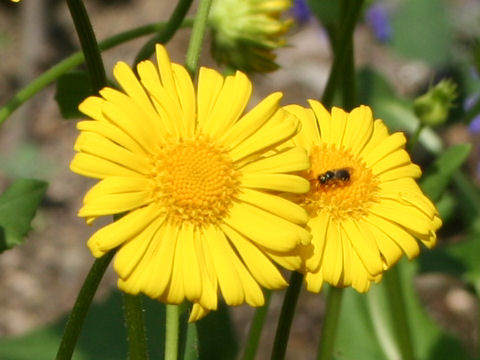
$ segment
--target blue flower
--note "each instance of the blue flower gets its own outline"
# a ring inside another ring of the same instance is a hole
[[[366,21],[370,25],[377,40],[383,43],[387,42],[391,39],[392,35],[392,30],[388,13],[387,9],[384,5],[380,4],[374,4],[367,9],[365,16]]]

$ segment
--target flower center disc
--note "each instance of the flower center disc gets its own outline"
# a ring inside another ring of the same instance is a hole
[[[238,174],[225,150],[215,146],[202,139],[183,141],[163,146],[154,160],[153,172],[156,185],[155,191],[156,199],[166,210],[168,219],[177,222],[189,222],[199,226],[219,222],[226,214],[238,192]]]
[[[365,215],[369,205],[376,200],[378,188],[378,181],[363,161],[343,148],[338,149],[335,145],[321,144],[323,145],[313,147],[310,154],[311,169],[307,176],[311,184],[311,190],[306,195],[303,201],[305,207],[312,217],[322,212],[327,212],[335,219],[341,220],[347,217],[357,218]]]

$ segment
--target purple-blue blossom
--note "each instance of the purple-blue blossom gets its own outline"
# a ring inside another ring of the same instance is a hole
[[[365,17],[367,22],[371,27],[374,34],[378,41],[383,42],[381,43],[388,42],[391,38],[392,34],[392,30],[388,13],[387,9],[384,5],[380,4],[374,4],[367,9]]]

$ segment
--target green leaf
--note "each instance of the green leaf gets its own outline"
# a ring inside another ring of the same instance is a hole
[[[335,360],[387,360],[400,357],[393,330],[390,309],[388,305],[388,295],[384,283],[376,285],[366,294],[360,294],[350,288],[345,290],[337,338]],[[400,266],[402,287],[405,298],[407,314],[411,332],[416,359],[421,360],[449,360],[453,359],[464,360],[469,359],[462,347],[459,340],[448,334],[435,323],[424,310],[418,299],[413,286],[413,278],[418,265],[414,262],[403,261],[396,266]]]
[[[440,155],[429,170],[421,183],[422,188],[430,199],[435,202],[439,200],[444,192],[456,170],[465,162],[472,148],[471,144],[459,144],[449,148]]]
[[[91,88],[91,84],[88,73],[84,71],[72,71],[63,75],[58,79],[55,97],[61,113],[65,119],[78,118],[85,116],[78,110],[78,105],[87,97],[95,94]]]
[[[393,30],[392,43],[395,50],[401,54],[409,58],[423,60],[433,66],[438,66],[445,65],[451,56],[452,32],[450,23],[448,19],[448,12],[444,0],[405,0],[399,7],[394,14],[392,26]]]
[[[329,27],[336,25],[340,16],[340,10],[339,1],[335,0],[308,0],[308,5],[312,12],[317,18],[324,26]]]
[[[446,251],[451,257],[462,265],[462,272],[461,276],[463,280],[472,285],[475,289],[478,295],[480,295],[480,263],[479,259],[480,249],[480,219],[477,218],[476,222],[473,225],[466,239],[460,243],[447,247]]]
[[[0,253],[14,246],[22,243],[25,236],[31,228],[30,224],[41,201],[47,189],[48,183],[39,180],[31,179],[19,179],[9,186],[0,197]]]

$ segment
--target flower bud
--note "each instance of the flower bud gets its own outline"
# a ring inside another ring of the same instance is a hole
[[[414,112],[421,122],[423,124],[427,126],[434,126],[442,124],[447,120],[450,109],[455,105],[453,103],[457,96],[456,85],[451,79],[444,79],[424,94],[416,98],[413,104]]]

